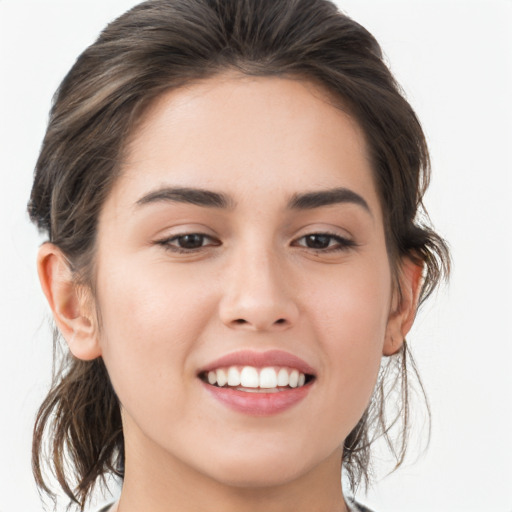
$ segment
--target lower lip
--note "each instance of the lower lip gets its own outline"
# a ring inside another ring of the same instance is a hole
[[[202,382],[208,392],[215,398],[230,408],[239,412],[250,415],[259,416],[267,416],[280,413],[296,405],[306,397],[310,390],[312,383],[307,384],[303,386],[273,393],[255,392],[245,392],[230,388],[224,388],[210,385],[204,382]]]

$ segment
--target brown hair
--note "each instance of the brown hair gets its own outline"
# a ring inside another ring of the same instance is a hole
[[[233,69],[254,76],[279,76],[309,80],[322,85],[350,111],[366,135],[384,215],[388,249],[396,277],[400,259],[404,254],[425,267],[421,301],[429,295],[449,269],[449,254],[446,244],[430,227],[421,201],[428,185],[430,168],[428,152],[421,126],[385,63],[378,43],[367,30],[343,14],[328,0],[151,0],[138,5],[108,25],[96,42],[84,51],[56,91],[48,127],[36,168],[34,182],[28,209],[32,220],[66,254],[77,282],[90,288],[94,294],[94,246],[99,212],[119,173],[122,153],[138,119],[151,101],[165,91]],[[66,351],[55,368],[52,386],[36,417],[33,442],[33,470],[38,486],[52,496],[41,470],[46,459],[65,493],[83,509],[95,483],[110,473],[123,477],[124,455],[123,434],[118,401],[101,358],[88,362],[75,359]],[[363,418],[345,441],[343,463],[353,485],[369,479],[370,446],[376,435],[383,435],[391,444],[390,429],[399,419],[403,423],[394,452],[399,466],[405,454],[408,413],[408,351],[407,344],[384,364],[374,396]],[[390,421],[385,408],[389,385],[400,390],[401,404]],[[48,458],[44,455],[45,445],[51,450]]]

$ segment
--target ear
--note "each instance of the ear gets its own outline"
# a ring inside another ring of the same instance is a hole
[[[92,360],[102,355],[98,341],[94,311],[83,289],[74,282],[72,273],[67,258],[58,247],[50,243],[44,243],[39,250],[37,260],[37,266],[40,283],[49,305],[58,328],[64,337],[72,354],[76,357],[83,360]]]
[[[395,289],[393,294],[391,310],[388,320],[383,350],[383,355],[390,356],[398,352],[403,345],[405,337],[412,327],[415,317],[418,305],[419,295],[422,279],[423,265],[415,263],[408,257],[403,257],[401,262],[399,279],[400,289]]]

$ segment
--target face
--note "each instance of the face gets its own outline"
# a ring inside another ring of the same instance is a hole
[[[132,138],[120,176],[100,214],[96,258],[96,305],[101,322],[96,341],[122,406],[128,460],[198,472],[215,481],[238,486],[258,486],[290,481],[341,456],[341,445],[366,409],[397,316],[380,206],[361,130],[352,118],[329,103],[323,91],[311,84],[283,78],[253,78],[225,75],[165,94],[153,104]],[[236,371],[242,372],[242,382],[236,382]],[[224,375],[232,385],[223,385]]]

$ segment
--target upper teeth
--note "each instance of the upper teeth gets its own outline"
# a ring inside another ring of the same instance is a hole
[[[250,388],[261,388],[268,389],[287,386],[294,388],[305,385],[305,375],[297,370],[283,367],[265,367],[260,369],[250,366],[239,367],[235,366],[226,368],[220,368],[215,370],[209,371],[207,376],[209,384],[221,386],[238,386]]]

